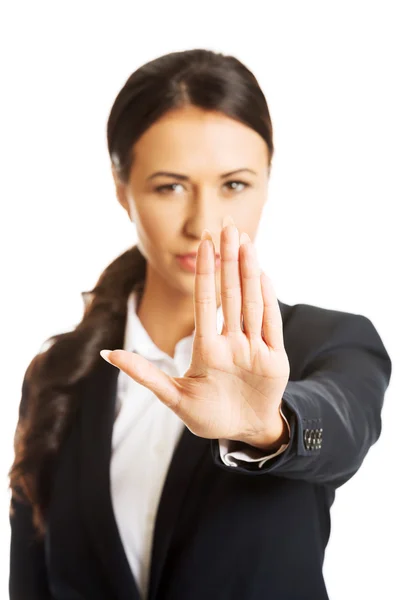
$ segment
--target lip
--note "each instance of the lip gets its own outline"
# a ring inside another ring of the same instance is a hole
[[[194,273],[196,272],[196,254],[191,254],[187,255],[175,255],[178,263],[182,269],[189,272]],[[220,269],[220,259],[219,255],[216,255],[215,265],[216,269]]]
[[[197,252],[194,252],[192,253],[183,254],[179,255],[175,255],[179,258],[196,258],[197,256]],[[220,258],[220,254],[219,253],[215,253],[215,257],[218,258]]]

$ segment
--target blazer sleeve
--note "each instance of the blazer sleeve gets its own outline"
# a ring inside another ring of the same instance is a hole
[[[282,444],[278,450],[269,452],[269,453],[247,444],[223,438],[219,438],[219,450],[221,459],[226,465],[236,467],[239,460],[249,463],[257,463],[261,468],[265,462],[284,452],[289,445],[289,443]],[[289,436],[289,441],[291,435],[290,426],[282,407],[280,407],[280,413],[285,422]]]
[[[219,467],[237,473],[261,476],[265,474],[339,487],[349,480],[359,469],[369,449],[379,438],[381,431],[381,413],[385,392],[389,384],[392,366],[390,358],[372,322],[366,316],[314,307],[315,315],[310,319],[310,305],[297,305],[293,308],[301,307],[298,318],[294,317],[286,327],[289,331],[285,346],[294,363],[295,377],[300,372],[300,377],[289,381],[283,395],[282,406],[290,423],[291,435],[288,447],[283,453],[264,464],[227,466],[221,461],[216,440],[211,440],[211,450],[214,463]]]
[[[32,523],[32,510],[31,505],[12,497],[10,501],[15,513],[9,517],[11,531],[9,585],[9,594],[10,600],[51,600],[51,595],[48,586],[44,542],[39,540],[35,536],[35,530]],[[22,389],[22,395],[19,410],[19,416],[23,415],[27,399],[27,388],[26,379],[24,378]]]

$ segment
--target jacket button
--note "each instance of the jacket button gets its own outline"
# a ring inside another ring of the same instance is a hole
[[[311,450],[312,448],[312,444],[314,440],[313,438],[314,430],[310,429],[306,429],[304,432],[303,436],[303,440],[305,445],[306,450]]]
[[[317,429],[305,429],[303,435],[303,440],[306,450],[313,451],[321,449],[322,445],[322,434],[323,430],[321,427]]]

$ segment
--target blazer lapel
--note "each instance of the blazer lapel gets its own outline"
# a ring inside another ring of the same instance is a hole
[[[108,578],[118,600],[139,600],[140,594],[124,550],[113,511],[109,473],[114,415],[118,370],[100,357],[94,370],[82,387],[81,440],[81,503],[85,525],[91,538],[93,549],[97,554],[104,572]]]
[[[195,436],[189,429],[185,427],[172,458],[161,495],[154,529],[149,587],[148,600],[156,600],[164,566],[173,537],[173,533],[177,526],[179,514],[189,487],[190,482],[196,471],[201,460],[210,451],[210,440]]]

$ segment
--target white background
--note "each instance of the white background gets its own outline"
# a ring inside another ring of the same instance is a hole
[[[382,433],[357,474],[338,491],[332,511],[332,531],[323,569],[331,600],[375,599],[385,594],[393,600],[398,594],[399,484],[398,438],[399,408],[398,342],[399,332],[399,154],[400,123],[398,2],[308,2],[226,1],[110,2],[20,2],[13,0],[1,14],[1,219],[1,366],[2,380],[0,534],[0,597],[6,598],[9,572],[8,473],[13,457],[12,444],[24,371],[46,337],[73,328],[81,319],[83,306],[80,292],[91,288],[106,265],[135,241],[135,230],[115,198],[106,146],[105,126],[113,100],[131,72],[148,60],[171,51],[202,47],[236,55],[254,72],[267,98],[274,127],[276,151],[267,203],[256,242],[262,268],[271,276],[278,298],[288,304],[305,303],[367,315],[373,321],[393,361],[392,381],[385,398]]]

